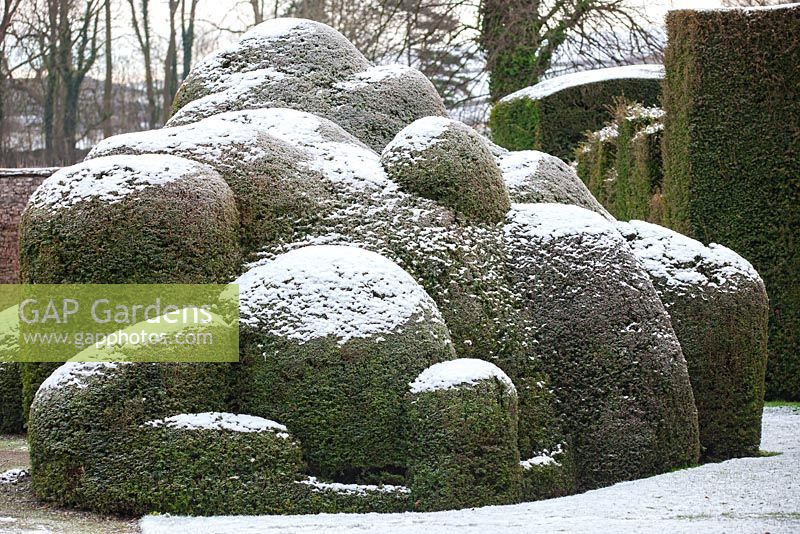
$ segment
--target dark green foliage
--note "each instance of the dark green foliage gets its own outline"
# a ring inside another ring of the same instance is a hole
[[[629,101],[642,103],[647,106],[658,105],[661,92],[661,81],[652,79],[615,79],[567,88],[539,100],[522,97],[499,102],[492,109],[489,121],[493,141],[510,150],[536,149],[567,160],[574,159],[574,149],[583,138],[586,131],[596,131],[614,116],[610,109],[618,99],[623,98]]]
[[[20,364],[16,363],[6,363],[0,362],[0,434],[14,434],[22,432],[23,424],[22,393],[20,371]]]
[[[299,445],[290,438],[283,438],[270,431],[254,432],[236,432],[221,430],[194,430],[144,427],[131,432],[131,439],[124,463],[109,467],[104,471],[107,487],[125,489],[125,512],[138,513],[157,512],[196,515],[285,513],[301,511],[298,499],[292,495],[294,481],[301,478],[303,467]]]
[[[465,384],[451,388],[409,394],[410,416],[412,429],[410,471],[412,498],[416,509],[423,511],[453,509],[520,502],[521,472],[517,442],[517,394],[505,384],[495,379],[487,379],[471,385]]]
[[[718,461],[736,457],[757,455],[761,440],[761,420],[764,397],[764,377],[767,360],[767,327],[769,306],[763,283],[749,264],[728,250],[716,247],[706,248],[700,243],[658,226],[636,221],[619,227],[630,242],[635,253],[645,261],[656,289],[668,310],[687,362],[698,415],[702,458],[707,461]]]
[[[19,375],[21,382],[21,402],[23,422],[27,423],[30,406],[41,383],[56,369],[62,364],[55,362],[23,362],[19,364]]]
[[[215,186],[227,187],[216,174],[192,180],[180,180],[162,187],[147,188],[134,198],[127,198],[112,204],[95,199],[70,207],[51,210],[29,206],[22,216],[20,227],[20,257],[21,273],[25,283],[226,283],[239,268],[238,217],[231,191],[221,195]]]
[[[715,292],[702,298],[670,295],[668,287],[659,286],[662,299],[669,304],[669,312],[689,367],[689,372],[698,412],[702,458],[707,461],[717,461],[757,454],[760,444],[764,389],[763,379],[767,361],[767,330],[768,302],[762,285],[741,281],[736,292]]]
[[[664,141],[664,192],[667,202],[666,225],[706,243],[717,242],[736,250],[752,263],[764,279],[770,298],[770,354],[767,375],[767,398],[800,399],[800,247],[797,242],[800,223],[800,73],[800,6],[750,11],[672,11],[668,17],[669,45],[666,54],[667,75],[664,101],[667,118]]]
[[[592,193],[616,219],[626,221],[635,219],[659,223],[663,217],[661,143],[663,126],[660,109],[656,108],[645,108],[640,104],[627,104],[623,102],[617,106],[613,121],[600,130],[587,135],[586,140],[576,148],[577,172]]]
[[[699,453],[697,415],[686,365],[665,310],[639,262],[616,229],[597,213],[573,206],[541,204],[521,207],[511,217],[513,224],[507,230],[513,260],[519,267],[515,274],[517,291],[526,296],[524,305],[530,316],[531,358],[539,362],[550,379],[558,401],[555,405],[568,450],[574,453],[578,489],[588,489],[655,474],[696,463]],[[592,232],[554,230],[557,239],[547,230],[556,213],[575,226],[592,227]],[[552,449],[552,442],[538,446]]]
[[[381,160],[391,178],[407,191],[438,202],[471,220],[490,223],[502,221],[510,206],[510,200],[499,169],[487,145],[476,132],[464,124],[454,121],[448,121],[443,133],[420,150],[404,145],[405,131],[412,134],[416,124],[424,128],[431,119],[422,119],[417,123],[413,123],[396,137],[384,150]]]
[[[332,196],[330,189],[316,172],[301,166],[305,158],[304,153],[288,143],[265,133],[254,126],[211,119],[183,126],[122,135],[108,138],[94,147],[87,159],[120,154],[168,154],[185,158],[209,165],[220,174],[233,192],[240,221],[240,239],[242,251],[246,258],[265,247],[302,234],[301,229],[316,220],[324,210],[324,202]]]
[[[150,455],[138,454],[135,444],[141,435],[140,425],[148,421],[177,414],[210,411],[224,411],[230,390],[228,383],[230,364],[142,364],[64,364],[82,369],[96,369],[96,373],[89,377],[78,375],[78,380],[88,387],[81,388],[69,384],[41,390],[32,406],[28,429],[33,476],[34,491],[40,498],[54,503],[110,513],[143,514],[161,491],[170,491],[165,485],[143,489],[134,478],[149,472],[152,460]]]
[[[303,443],[305,458],[313,475],[344,482],[399,484],[404,482],[408,443],[406,406],[403,401],[409,383],[425,368],[435,363],[453,358],[452,348],[442,342],[449,337],[445,326],[411,320],[402,333],[385,333],[382,342],[373,337],[351,339],[341,345],[333,338],[313,339],[302,344],[253,331],[246,327],[242,332],[242,364],[237,411],[280,421]]]

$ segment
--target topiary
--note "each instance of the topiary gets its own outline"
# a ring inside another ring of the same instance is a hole
[[[424,511],[462,508],[487,505],[516,503],[520,500],[521,472],[517,442],[517,399],[515,386],[503,371],[489,362],[473,359],[459,359],[434,365],[424,370],[410,385],[409,400],[412,429],[410,471],[412,497],[417,508]]]
[[[42,383],[31,406],[28,430],[34,490],[39,498],[62,505],[74,506],[106,513],[140,514],[150,511],[151,507],[176,490],[167,484],[143,486],[141,476],[147,477],[153,465],[153,454],[143,452],[140,447],[142,430],[140,426],[148,421],[181,413],[224,411],[228,394],[229,366],[222,364],[116,363],[65,363]],[[181,508],[182,502],[176,500],[161,506]]]
[[[238,270],[240,255],[238,243],[238,218],[232,192],[219,175],[208,166],[173,156],[138,155],[98,158],[60,170],[49,178],[36,190],[22,216],[20,226],[20,261],[23,280],[27,283],[199,283],[225,282]]]
[[[14,434],[22,432],[23,428],[22,383],[20,372],[20,364],[14,361],[19,352],[18,343],[19,330],[18,307],[14,306],[0,311],[0,434]]]
[[[515,288],[524,295],[523,304],[529,315],[527,330],[532,349],[530,358],[539,361],[552,381],[560,422],[574,452],[578,488],[587,489],[627,479],[650,475],[697,463],[699,451],[697,415],[685,361],[668,316],[645,271],[612,223],[598,214],[579,207],[555,204],[514,205],[505,230],[515,271]]]
[[[661,139],[664,111],[658,108],[621,102],[615,109],[614,120],[598,131],[587,134],[586,139],[575,151],[578,174],[612,215],[621,220],[640,218],[655,222],[663,218]]]
[[[274,245],[293,236],[317,219],[322,211],[328,209],[332,195],[318,174],[304,165],[308,157],[303,150],[252,126],[210,118],[188,125],[114,136],[102,141],[92,149],[86,159],[119,154],[171,154],[209,165],[217,171],[230,187],[234,195],[240,221],[240,239],[243,251],[251,254],[268,245]]]
[[[20,263],[23,282],[39,284],[82,283],[203,283],[226,282],[239,270],[240,258],[238,215],[231,190],[218,174],[208,166],[173,156],[144,154],[136,156],[111,156],[95,159],[62,169],[43,182],[33,195],[20,220]],[[58,365],[51,363],[25,363],[22,370],[23,388],[23,407],[27,410],[39,385]]]
[[[535,85],[508,95],[499,101],[492,109],[489,122],[493,140],[500,145],[511,150],[539,150],[570,161],[574,156],[574,150],[583,137],[585,131],[596,131],[613,116],[608,109],[620,98],[650,106],[659,104],[661,90],[660,83],[664,76],[664,67],[659,65],[629,65],[567,74],[545,80]]]
[[[259,108],[286,107],[313,112],[335,121],[352,134],[376,150],[380,150],[407,124],[427,115],[447,116],[441,98],[430,81],[419,71],[400,65],[373,66],[340,34],[326,25],[308,20],[294,19],[268,20],[247,32],[236,45],[208,57],[195,67],[179,89],[168,125],[181,125],[224,112]]]
[[[509,193],[510,200],[515,203],[558,203],[576,205],[596,212],[608,218],[610,215],[589,191],[571,167],[558,158],[538,151],[520,151],[518,152],[507,152],[496,157]]]
[[[409,275],[390,261],[374,253],[351,247],[314,246],[294,250],[251,269],[237,280],[241,290],[242,338],[242,368],[237,397],[241,412],[282,420],[304,444],[304,453],[313,474],[344,481],[387,482],[404,480],[408,439],[404,398],[406,386],[425,366],[453,358],[452,342],[434,302]]]
[[[761,421],[764,393],[764,377],[767,359],[767,328],[768,302],[763,282],[749,263],[729,249],[713,244],[709,247],[665,228],[639,221],[620,225],[635,253],[645,267],[669,313],[687,362],[697,408],[703,459],[710,461],[718,461],[736,457],[757,455],[761,440]]]
[[[486,222],[499,222],[504,218],[510,204],[502,176],[489,149],[478,134],[466,125],[453,120],[436,117],[426,117],[411,124],[398,133],[382,152],[381,162],[385,167],[390,178],[396,182],[406,191],[438,202],[449,207],[466,218]]]
[[[667,18],[668,46],[664,54],[667,71],[664,98],[666,117],[664,135],[664,196],[666,200],[665,225],[702,242],[716,242],[735,250],[753,264],[764,280],[770,298],[769,357],[767,369],[767,398],[800,401],[800,248],[797,244],[800,233],[800,181],[800,138],[794,125],[800,124],[800,40],[795,38],[800,32],[800,6],[790,5],[765,8],[695,11],[671,11]]]

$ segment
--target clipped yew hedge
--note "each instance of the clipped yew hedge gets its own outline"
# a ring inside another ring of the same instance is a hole
[[[648,106],[658,105],[661,93],[661,79],[630,78],[626,79],[614,79],[570,87],[539,99],[532,99],[524,96],[503,100],[493,107],[489,120],[493,141],[501,146],[510,150],[536,149],[564,159],[573,160],[575,146],[583,139],[585,132],[599,130],[612,116],[611,108],[620,97],[633,102],[640,102]]]
[[[667,200],[666,225],[706,243],[718,242],[737,251],[752,263],[765,281],[770,300],[770,353],[767,374],[767,398],[800,400],[800,188],[800,22],[800,5],[782,8],[708,11],[672,11],[667,18],[669,44],[666,53],[664,160],[664,193]]]
[[[630,104],[620,103],[615,110],[614,120],[598,131],[588,134],[585,141],[579,145],[575,152],[577,164],[576,171],[598,201],[618,220],[643,220],[656,223],[662,222],[664,209],[662,189],[662,157],[663,111],[654,107],[645,107],[640,104]]]

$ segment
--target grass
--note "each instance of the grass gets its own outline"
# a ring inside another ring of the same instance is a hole
[[[789,407],[797,409],[800,409],[800,402],[790,401],[765,401],[765,407]]]

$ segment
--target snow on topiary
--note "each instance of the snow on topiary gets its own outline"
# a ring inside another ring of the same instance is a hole
[[[304,444],[304,453],[313,472],[343,480],[385,480],[393,476],[402,481],[406,462],[407,440],[404,395],[407,383],[429,364],[454,358],[449,333],[434,302],[412,277],[395,264],[378,254],[352,247],[314,246],[291,251],[254,267],[235,282],[240,285],[243,371],[238,396],[242,411],[283,421]]]
[[[226,281],[238,268],[240,255],[238,243],[238,218],[232,191],[219,175],[208,166],[175,156],[146,154],[135,156],[110,156],[91,160],[60,170],[44,181],[31,198],[20,222],[20,262],[25,283],[204,283]]]
[[[304,163],[309,159],[302,149],[270,135],[259,128],[210,118],[189,125],[114,136],[102,141],[92,149],[86,159],[119,154],[171,154],[209,165],[217,171],[230,187],[235,197],[241,225],[241,243],[245,252],[254,252],[287,238],[312,222],[326,206],[332,196],[318,175]]]
[[[140,514],[154,510],[186,510],[186,492],[195,491],[184,484],[175,488],[166,480],[161,484],[159,478],[172,463],[175,470],[193,468],[187,463],[193,455],[198,461],[211,463],[223,460],[212,455],[202,457],[214,443],[208,439],[183,452],[184,457],[175,457],[181,450],[171,450],[171,461],[164,458],[166,445],[144,438],[144,429],[139,427],[147,422],[176,414],[224,410],[229,393],[230,364],[102,363],[73,362],[64,364],[42,383],[31,406],[28,432],[33,473],[33,489],[40,498],[61,505],[75,506],[108,513]],[[205,498],[226,498],[214,489]],[[220,443],[219,448],[229,451],[236,448]],[[234,500],[229,502],[232,510],[242,504]]]
[[[468,219],[489,222],[499,222],[504,218],[510,204],[503,178],[488,146],[476,132],[464,124],[453,120],[440,117],[425,117],[412,123],[399,132],[382,152],[381,161],[392,180],[396,182],[406,191],[441,203]]]
[[[594,211],[608,218],[611,216],[592,195],[571,167],[555,156],[532,150],[499,153],[496,157],[508,190],[511,203],[557,203],[575,205]]]
[[[761,438],[761,420],[764,398],[764,380],[767,358],[767,328],[769,305],[763,281],[749,262],[729,249],[713,243],[709,246],[660,226],[640,221],[632,221],[619,225],[649,275],[667,309],[686,358],[698,412],[701,445],[704,459],[714,461],[758,454]]]
[[[685,361],[670,321],[648,275],[613,222],[559,160],[535,152],[510,153],[453,120],[414,116],[431,101],[408,102],[408,95],[427,90],[416,72],[396,67],[372,67],[338,33],[316,22],[289,20],[260,25],[236,45],[205,60],[183,85],[169,129],[107,139],[76,172],[66,170],[29,206],[28,236],[50,231],[59,244],[29,257],[25,275],[34,281],[119,281],[110,274],[128,273],[133,280],[171,281],[141,253],[171,244],[158,231],[174,203],[184,209],[175,234],[209,239],[173,263],[194,282],[237,280],[241,288],[241,365],[68,364],[46,381],[34,403],[31,433],[35,488],[45,500],[105,511],[178,511],[195,513],[302,513],[428,509],[539,499],[674,469],[696,462],[699,448],[696,413]],[[130,268],[124,250],[108,273],[77,257],[68,276],[59,272],[68,210],[106,218],[103,236],[121,234],[129,242],[153,235]],[[218,454],[226,461],[208,472],[221,480],[225,465],[234,465],[241,481],[273,481],[260,497],[231,480],[196,491],[183,483]],[[185,465],[158,464],[177,482],[171,490],[136,476],[152,458],[179,458],[176,443],[191,443],[193,460]],[[251,439],[263,439],[273,463],[257,458],[258,472],[241,461]],[[161,169],[152,174],[111,166],[101,181],[92,173],[113,158]],[[168,208],[152,215],[147,200],[155,192]],[[278,422],[267,432],[236,432],[259,428],[256,417]],[[157,227],[131,228],[130,221],[147,214]],[[199,171],[189,179],[176,171],[178,162]],[[237,252],[233,261],[219,261],[229,242]],[[510,204],[511,200],[557,201],[565,204]],[[237,251],[240,243],[253,261],[243,266]],[[183,181],[192,187],[179,195],[166,194]],[[206,445],[209,436],[220,434],[220,444]],[[363,110],[342,111],[363,101]],[[225,226],[230,234],[206,230]]]
[[[698,462],[697,416],[684,358],[663,306],[641,265],[613,223],[596,213],[574,206],[555,204],[514,204],[505,231],[516,270],[516,287],[528,297],[523,302],[531,319],[528,337],[535,346],[534,352],[551,379],[562,424],[574,450],[579,487],[587,489],[629,478],[646,476]]]
[[[195,66],[178,91],[169,125],[183,124],[228,111],[276,107],[287,107],[313,112],[333,120],[375,150],[381,150],[401,128],[417,119],[429,115],[446,116],[446,111],[441,98],[430,81],[417,70],[401,65],[372,66],[343,36],[325,24],[301,19],[278,19],[265,22],[245,33],[239,43],[209,56]]]
[[[412,498],[419,510],[440,510],[494,504],[507,504],[520,501],[521,471],[517,441],[517,391],[510,378],[494,364],[479,359],[458,359],[436,364],[426,369],[410,384],[409,399],[411,426],[411,440],[410,479]]]

